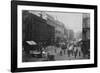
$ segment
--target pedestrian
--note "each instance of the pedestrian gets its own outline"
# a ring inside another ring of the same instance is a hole
[[[74,46],[74,53],[75,59],[77,57],[78,49],[78,47],[76,46]]]
[[[57,50],[57,55],[58,53],[61,57],[62,55],[62,50],[60,44],[56,44],[57,49],[56,47]]]
[[[72,56],[70,55],[72,54],[73,56],[73,48],[74,48],[72,44],[71,43],[68,47],[68,57]]]
[[[67,46],[65,44],[64,46],[63,44],[62,49],[64,56],[66,54],[66,50]]]

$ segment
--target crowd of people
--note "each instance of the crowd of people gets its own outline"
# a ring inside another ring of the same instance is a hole
[[[46,57],[48,61],[49,60],[50,61],[51,60],[55,60],[55,56],[57,55],[61,56],[66,55],[69,57],[73,57],[72,56],[76,59],[78,55],[79,58],[79,56],[85,58],[87,54],[88,58],[87,56],[88,59],[90,55],[89,49],[90,49],[89,43],[90,44],[88,40],[87,43],[85,41],[85,45],[83,41],[76,41],[78,42],[70,41],[72,42],[60,43],[50,44],[45,46],[41,45],[36,45],[34,48],[32,45],[32,48],[30,50],[31,50],[35,51],[33,49],[35,48],[37,50],[38,48],[38,52],[40,48],[41,53],[39,54],[43,56],[41,57]],[[29,50],[30,46],[28,47],[27,47],[24,45],[26,48],[27,49],[23,49],[26,51],[27,54]]]
[[[78,56],[76,55],[81,56],[82,56],[82,52],[81,47],[82,44],[80,43],[74,44],[76,43],[65,43],[67,44],[62,44],[50,45],[45,48],[46,54],[47,52],[48,56],[52,56],[52,57],[56,55],[61,55],[59,56],[68,55],[68,57],[73,56],[76,58]]]
[[[49,56],[55,57],[53,56],[57,55],[61,55],[59,56],[67,55],[69,57],[74,56],[75,60],[77,57],[77,56],[83,58],[84,59],[85,58],[89,59],[90,57],[90,44],[88,39],[87,41],[83,42],[85,41],[71,42],[69,42],[62,44],[50,45],[45,48],[46,51],[48,55]],[[85,44],[84,45],[84,43],[85,43]],[[52,59],[53,59],[53,58],[52,57]]]

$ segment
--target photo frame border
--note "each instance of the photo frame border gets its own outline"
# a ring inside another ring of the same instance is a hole
[[[11,1],[11,72],[19,72],[34,71],[40,71],[49,70],[53,70],[68,69],[73,69],[82,68],[86,68],[97,67],[97,6],[95,5],[89,5],[75,4],[71,4],[57,3],[42,2],[25,1]],[[18,45],[17,36],[17,9],[18,5],[34,6],[40,6],[53,7],[68,8],[75,8],[82,9],[80,8],[85,9],[93,9],[94,11],[94,49],[95,47],[94,52],[94,64],[88,64],[74,65],[65,65],[55,66],[41,67],[34,67],[22,68],[18,68],[17,65],[17,43]]]

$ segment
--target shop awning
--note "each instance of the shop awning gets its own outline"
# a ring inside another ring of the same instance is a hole
[[[34,41],[25,41],[30,45],[36,45],[38,44]]]

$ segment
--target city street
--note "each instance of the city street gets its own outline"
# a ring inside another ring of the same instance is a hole
[[[78,15],[75,13],[64,13],[43,11],[41,12],[42,11],[23,10],[22,13],[23,22],[22,27],[22,36],[23,34],[22,41],[22,45],[24,49],[22,50],[24,51],[22,57],[22,61],[25,62],[32,62],[45,61],[49,61],[66,60],[72,60],[85,59],[89,59],[90,57],[90,21],[90,14],[86,13],[78,14]]]
[[[75,56],[71,55],[69,57],[67,51],[66,50],[66,54],[61,55],[57,55],[55,56],[55,60],[72,60],[79,59],[83,59],[82,55],[80,56],[77,55],[75,59]]]
[[[77,53],[76,59],[75,56],[71,55],[69,57],[66,49],[65,54],[64,53],[60,54],[56,54],[54,57],[55,61],[62,60],[74,60],[85,59],[87,58],[83,58],[82,54],[82,52],[80,57]],[[48,61],[47,57],[42,58],[44,57],[34,57],[30,55],[25,55],[24,53],[23,58],[24,56],[23,61],[26,62],[35,62],[44,61]]]

